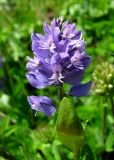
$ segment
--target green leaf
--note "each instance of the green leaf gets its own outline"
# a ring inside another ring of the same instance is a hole
[[[25,147],[21,147],[21,145],[19,148],[23,157],[26,159],[24,160],[35,160],[35,156],[34,158],[33,156]]]
[[[82,149],[79,156],[79,160],[95,160],[91,149],[89,145],[87,144],[85,144]]]
[[[4,158],[0,156],[0,160],[6,160]]]
[[[59,154],[59,152],[56,146],[56,145],[53,144],[52,146],[52,150],[54,155],[55,160],[61,160],[61,158]]]
[[[109,152],[114,151],[114,133],[112,131],[107,138],[106,145],[106,151]]]
[[[82,125],[80,121],[80,119],[79,119],[74,106],[73,107],[69,99],[65,97],[60,104],[59,110],[58,111],[57,124],[56,126],[57,134],[61,142],[68,148],[72,151],[73,151],[75,155],[77,155],[79,151],[81,146],[82,146],[84,137],[84,131]]]

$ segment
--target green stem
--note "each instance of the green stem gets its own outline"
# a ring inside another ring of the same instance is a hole
[[[108,107],[104,106],[103,117],[103,133],[104,143],[105,141],[106,136],[105,138],[106,135],[106,127],[107,129],[106,120],[107,112],[107,108]]]
[[[62,85],[60,85],[62,84],[58,85],[58,96],[61,101],[63,97],[62,90]]]
[[[113,121],[114,119],[114,104],[113,97],[110,97],[111,107],[112,107],[112,111]]]
[[[13,93],[13,89],[12,91],[13,87],[13,82],[9,72],[9,68],[10,68],[8,64],[8,60],[6,59],[7,62],[3,65],[3,67],[4,73],[7,78],[8,82],[7,81],[9,88],[7,89],[9,89],[8,91],[11,95]]]
[[[78,153],[76,152],[74,152],[74,160],[78,160]]]

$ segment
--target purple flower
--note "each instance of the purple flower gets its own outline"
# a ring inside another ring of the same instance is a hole
[[[31,37],[32,39],[32,49],[34,56],[33,58],[27,57],[27,62],[28,60],[26,67],[28,72],[26,73],[27,78],[32,86],[39,89],[52,85],[61,85],[65,83],[72,85],[72,87],[69,93],[69,95],[76,96],[81,96],[88,95],[91,84],[92,83],[85,84],[81,84],[85,70],[89,65],[91,62],[91,57],[86,54],[85,47],[85,42],[82,36],[82,34],[80,30],[75,30],[75,24],[69,24],[68,21],[64,21],[62,17],[58,17],[60,18],[54,19],[52,21],[50,26],[46,23],[44,23],[44,35],[39,34],[37,33],[33,33]],[[43,110],[39,109],[42,108],[38,101],[37,102],[37,106],[35,102],[35,104],[36,108],[46,114],[47,113]],[[48,100],[45,104],[45,105],[50,106],[50,104]],[[28,102],[31,104],[31,101]],[[45,109],[50,108],[48,107]]]
[[[54,107],[52,102],[51,99],[45,96],[38,96],[40,97],[36,96],[29,96],[28,99],[29,104],[30,104],[32,109],[38,111],[42,112],[46,115],[49,116],[54,114],[56,110],[55,107]]]
[[[37,88],[42,88],[46,87],[50,85],[59,85],[63,83],[67,83],[73,85],[78,83],[79,84],[82,80],[85,68],[91,63],[91,57],[86,55],[85,48],[85,43],[82,37],[82,35],[81,31],[77,30],[75,30],[75,24],[69,24],[68,21],[63,21],[62,17],[55,19],[52,21],[50,27],[46,22],[44,25],[44,35],[42,35],[35,33],[32,34],[32,50],[34,55],[34,59],[27,57],[28,62],[26,67],[28,71],[27,76],[28,79],[31,84],[32,85]],[[72,79],[73,76],[73,81]]]
[[[82,97],[83,96],[88,96],[89,95],[89,91],[92,84],[91,80],[90,82],[84,84],[80,84],[73,86],[70,90],[69,94],[72,96]]]

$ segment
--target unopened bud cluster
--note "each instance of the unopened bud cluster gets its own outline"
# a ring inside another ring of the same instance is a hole
[[[97,65],[93,74],[93,78],[95,85],[95,93],[103,95],[110,95],[114,94],[114,65],[111,64],[107,62],[102,62],[101,64]]]

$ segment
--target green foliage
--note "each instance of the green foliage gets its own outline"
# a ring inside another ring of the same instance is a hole
[[[109,152],[113,151],[114,149],[114,135],[113,137],[114,133],[112,132],[111,131],[107,138],[106,145],[106,151]]]
[[[90,145],[85,144],[82,149],[80,153],[79,160],[95,160],[91,149],[89,146]]]
[[[81,123],[79,118],[77,114],[74,106],[73,106],[68,98],[64,97],[60,104],[59,111],[58,109],[57,124],[56,126],[57,134],[59,138],[62,143],[63,144],[73,152],[76,159],[77,159],[77,156],[80,149],[83,144],[84,138],[84,130]]]
[[[31,110],[26,98],[29,95],[45,95],[53,97],[54,102],[58,107],[59,101],[57,95],[57,88],[55,87],[48,88],[41,90],[34,89],[28,82],[25,75],[26,71],[25,67],[26,63],[26,55],[32,56],[31,47],[31,41],[30,37],[32,32],[43,32],[42,27],[44,21],[50,22],[53,17],[57,17],[62,15],[71,22],[75,22],[77,24],[77,28],[82,30],[85,39],[87,43],[86,48],[88,54],[92,56],[92,65],[88,68],[86,76],[83,81],[86,81],[92,78],[92,73],[96,71],[96,67],[102,63],[100,62],[107,62],[109,65],[114,64],[114,18],[113,19],[114,11],[114,0],[62,0],[64,1],[56,0],[0,0],[0,57],[2,57],[2,67],[0,64],[0,83],[2,80],[2,89],[0,92],[0,160],[37,160],[73,160],[73,154],[68,150],[62,146],[55,133],[56,116],[48,118],[43,115],[44,114],[38,113],[36,117],[34,111]],[[93,156],[97,160],[110,160],[110,154],[114,154],[114,142],[113,138],[114,128],[114,93],[112,90],[110,96],[104,95],[93,94],[96,88],[96,84],[93,79],[93,86],[91,90],[91,96],[82,98],[71,98],[72,103],[75,107],[85,129],[85,142],[89,145],[85,145],[80,154],[79,160],[89,159],[93,160]],[[101,82],[102,78],[101,76],[106,67],[100,70],[99,76],[96,81]],[[68,91],[69,86],[65,84],[64,91]],[[104,74],[104,79],[105,81],[110,74],[107,72],[106,78]],[[88,156],[84,156],[86,152]]]

